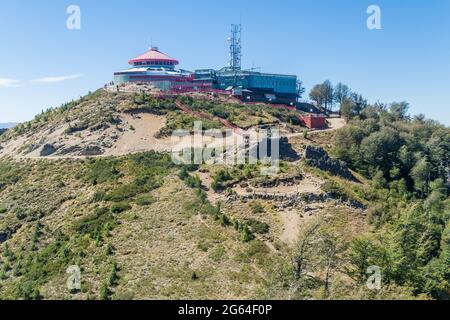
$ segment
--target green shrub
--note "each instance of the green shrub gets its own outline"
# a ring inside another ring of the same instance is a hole
[[[23,220],[28,216],[29,212],[27,210],[21,209],[19,208],[16,212],[16,218],[19,220]]]
[[[117,273],[119,270],[119,269],[116,263],[113,263],[111,267],[111,270],[108,279],[108,286],[112,287],[113,286],[117,285],[117,282],[119,278]]]
[[[254,202],[250,203],[250,207],[253,214],[257,214],[264,213],[265,210],[263,205],[258,201],[252,201]]]
[[[9,272],[12,268],[10,264],[7,262],[6,261],[3,265],[3,272],[5,273]]]
[[[95,203],[99,202],[104,201],[106,196],[105,192],[101,191],[96,191],[92,197],[91,202]]]
[[[247,250],[247,254],[251,257],[255,257],[255,256],[268,254],[270,252],[269,249],[265,243],[261,241],[255,240],[256,241],[251,241]]]
[[[333,181],[327,181],[323,184],[322,189],[324,192],[329,194],[333,196],[334,197],[339,198],[345,201],[349,199],[349,197],[347,193],[344,188],[337,183]]]
[[[19,297],[25,300],[41,300],[42,298],[39,291],[35,286],[34,288],[34,284],[30,282],[21,282],[17,288],[16,292],[18,296]]]
[[[3,250],[3,257],[8,258],[12,256],[12,252],[11,252],[7,243],[5,243]]]
[[[102,300],[109,300],[109,296],[111,292],[110,291],[107,284],[105,283],[103,283],[100,288],[99,295],[99,299]]]
[[[189,172],[186,166],[183,166],[179,172],[178,175],[180,179],[184,181],[185,179],[189,177]]]
[[[220,217],[220,221],[222,225],[223,226],[227,226],[231,225],[231,222],[228,216],[224,214],[223,213]]]
[[[125,202],[118,202],[120,203],[116,203],[111,206],[111,212],[115,214],[118,214],[129,210],[132,208],[130,204]]]
[[[246,222],[249,226],[252,232],[260,234],[265,234],[269,232],[270,228],[268,224],[264,223],[254,219],[250,219],[246,220]]]
[[[110,182],[117,181],[122,175],[117,168],[118,164],[118,160],[106,159],[97,159],[91,161],[88,165],[88,172],[87,177],[88,181],[95,185],[99,183]]]
[[[115,218],[111,212],[108,208],[97,208],[94,213],[80,220],[74,224],[74,230],[80,234],[89,234],[92,239],[101,239],[104,234],[111,230],[116,223]]]
[[[114,252],[114,247],[110,244],[108,244],[105,251],[106,255],[112,255]]]
[[[31,252],[28,258],[22,259],[18,261],[20,270],[16,270],[21,273],[20,282],[16,285],[18,298],[31,299],[41,299],[38,288],[38,287],[46,282],[50,278],[64,273],[68,265],[74,261],[74,254],[67,242],[57,240],[50,243],[45,247],[36,252]]]
[[[137,204],[140,206],[148,206],[156,202],[156,200],[153,196],[149,195],[141,195],[143,196],[139,196],[136,200],[136,204]]]
[[[214,180],[211,184],[211,188],[215,191],[218,192],[222,190],[224,189],[222,188],[224,188],[222,184],[215,181]]]
[[[35,224],[35,228],[33,236],[31,243],[32,243],[32,251],[37,250],[37,245],[39,241],[39,237],[41,236],[41,231],[42,225],[39,221]]]
[[[217,192],[218,191],[224,190],[226,188],[225,183],[226,182],[232,180],[232,177],[228,170],[220,170],[215,174],[213,178],[213,182],[211,185],[212,189]]]
[[[241,241],[246,242],[248,242],[254,239],[254,235],[251,232],[248,226],[246,225],[245,224],[242,228],[240,236]]]
[[[199,188],[197,189],[196,190],[196,195],[202,205],[208,204],[208,207],[211,207],[214,211],[214,208],[208,201],[206,192]]]
[[[225,256],[226,254],[226,249],[224,245],[220,244],[213,248],[209,254],[209,258],[214,261],[217,262],[221,261]]]
[[[126,184],[128,185],[123,185],[114,190],[107,194],[104,198],[106,201],[119,202],[131,199],[135,197],[138,194],[144,191],[144,188],[135,184]]]
[[[202,187],[202,183],[200,179],[197,175],[193,176],[190,175],[184,179],[185,182],[188,187],[196,189],[194,188],[197,188],[198,189]]]
[[[18,182],[21,178],[23,170],[18,166],[13,164],[8,161],[0,161],[0,190],[4,189],[7,185],[14,184]]]

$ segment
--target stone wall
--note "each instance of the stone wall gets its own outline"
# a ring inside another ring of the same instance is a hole
[[[228,198],[228,202],[239,201],[246,202],[254,200],[259,200],[275,202],[277,209],[297,208],[305,204],[316,203],[323,203],[333,201],[345,205],[354,209],[366,210],[367,209],[365,205],[353,199],[343,199],[332,194],[328,193],[315,194],[313,193],[293,193],[289,194],[285,193],[249,193],[241,196],[233,195]]]

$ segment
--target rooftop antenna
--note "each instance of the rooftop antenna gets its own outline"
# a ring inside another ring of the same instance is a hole
[[[159,51],[159,48],[153,44],[153,40],[151,37],[151,45],[149,49],[152,50]]]
[[[242,40],[241,42],[242,29],[241,24],[232,24],[231,27],[231,37],[227,39],[230,43],[230,67],[234,70],[241,70],[242,50]]]
[[[261,67],[255,66],[255,64],[256,63],[252,62],[252,68],[247,71],[258,71],[256,70],[260,71],[261,69]]]

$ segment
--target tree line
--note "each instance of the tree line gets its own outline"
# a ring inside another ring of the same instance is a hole
[[[450,129],[436,121],[426,119],[424,115],[410,116],[408,102],[380,103],[371,104],[361,95],[353,92],[344,84],[333,85],[327,81],[311,89],[310,97],[324,110],[329,111],[338,103],[341,114],[347,119],[347,125],[336,132],[334,138],[333,156],[346,162],[350,168],[366,178],[365,183],[358,186],[343,182],[341,186],[350,189],[368,204],[367,218],[372,227],[370,231],[356,237],[349,244],[343,243],[339,234],[335,234],[328,221],[315,221],[305,227],[298,240],[285,274],[279,271],[281,281],[277,280],[287,291],[287,298],[315,298],[338,299],[351,297],[358,299],[450,299]],[[373,291],[367,288],[368,268],[376,266],[381,272],[381,289]],[[339,276],[343,274],[352,279],[353,283],[343,285]]]
[[[424,115],[413,116],[409,115],[409,104],[405,102],[367,104],[366,100],[355,95],[344,98],[340,107],[341,113],[348,119],[348,125],[336,132],[334,154],[338,158],[348,163],[349,167],[369,179],[371,186],[364,196],[372,203],[369,213],[370,222],[374,225],[375,231],[357,239],[351,244],[350,255],[352,275],[359,281],[364,281],[362,275],[368,265],[376,265],[382,268],[385,281],[409,289],[415,295],[424,294],[435,299],[450,299],[450,293],[450,157],[450,129],[436,121],[426,119]]]

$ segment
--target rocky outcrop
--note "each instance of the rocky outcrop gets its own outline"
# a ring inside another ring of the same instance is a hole
[[[84,156],[93,156],[102,155],[105,151],[100,147],[96,145],[76,145],[74,146],[70,146],[65,148],[61,148],[55,155],[59,155],[57,156],[63,155]]]
[[[3,230],[0,230],[0,244],[5,242],[11,238],[17,231],[20,228],[17,226],[13,226],[15,227],[9,227]]]
[[[310,145],[306,147],[304,154],[305,159],[308,165],[315,167],[328,172],[333,175],[342,177],[346,179],[352,180],[356,180],[348,168],[345,162],[337,160],[330,158],[327,152],[323,148],[319,147],[315,147]]]
[[[280,137],[280,159],[286,161],[293,162],[297,161],[301,159],[300,155],[294,150],[292,146],[289,142],[288,138],[284,137]]]
[[[94,146],[89,146],[89,145],[85,147],[84,147],[80,153],[80,155],[85,156],[92,156],[101,155],[105,152],[104,151],[101,147],[93,145]]]
[[[278,141],[271,139],[262,139],[259,143],[252,146],[249,149],[250,154],[258,154],[258,157],[261,157],[261,148],[265,149],[267,153],[267,157],[269,157],[278,160],[282,160],[290,162],[294,162],[301,159],[300,155],[294,150],[292,146],[289,142],[288,138],[284,137],[280,137]],[[276,145],[274,144],[278,142],[278,147],[277,154],[272,154],[272,144]]]
[[[0,243],[6,242],[8,240],[9,236],[9,234],[5,231],[1,231],[0,234]]]
[[[6,129],[0,129],[0,136],[6,132],[8,130]]]
[[[51,144],[45,144],[42,148],[40,152],[40,156],[42,157],[46,157],[51,155],[55,153],[57,149]]]

